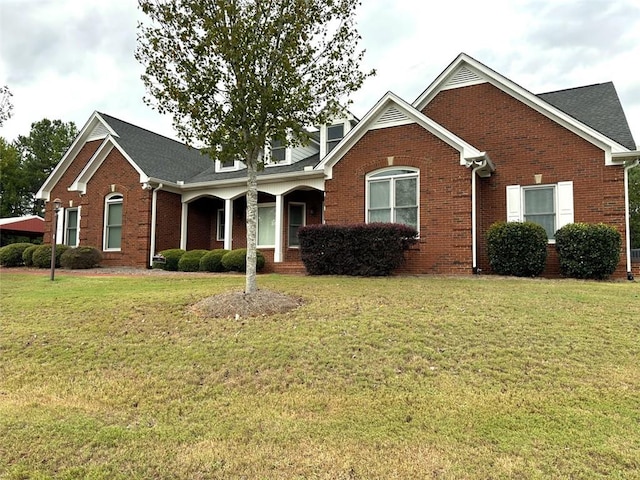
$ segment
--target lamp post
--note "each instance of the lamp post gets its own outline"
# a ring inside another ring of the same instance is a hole
[[[60,199],[56,198],[53,202],[53,210],[52,233],[52,238],[51,261],[51,271],[50,280],[54,281],[55,274],[56,254],[56,237],[58,221],[58,214],[62,203]]]

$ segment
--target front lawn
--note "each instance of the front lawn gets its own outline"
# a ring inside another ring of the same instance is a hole
[[[244,287],[244,277],[191,275],[130,277],[80,276],[61,272],[53,284],[46,273],[35,275],[7,269],[0,271],[0,479],[333,479],[640,478],[640,288],[637,283],[480,278],[407,277],[375,278],[260,276],[258,286],[303,297],[307,303],[295,311],[270,317],[203,320],[188,308],[208,295]]]

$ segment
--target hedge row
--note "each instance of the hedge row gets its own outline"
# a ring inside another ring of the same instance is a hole
[[[38,245],[27,243],[16,243],[0,248],[0,265],[7,267],[16,267],[23,266],[41,268],[50,268],[52,248],[50,244]],[[59,243],[55,248],[55,266],[71,269],[82,269],[97,267],[102,259],[101,252],[94,247],[86,246],[77,247],[73,248]]]
[[[561,274],[567,277],[587,279],[604,279],[614,273],[620,260],[621,234],[612,226],[603,224],[573,223],[564,226],[555,233],[555,245],[559,260]],[[536,276],[541,274],[545,267],[548,241],[544,227],[528,222],[496,222],[491,226],[486,235],[489,260],[493,272],[504,275],[523,276]]]
[[[226,250],[222,249],[208,250],[198,249],[187,251],[180,249],[168,249],[159,253],[164,260],[154,260],[152,267],[172,271],[194,272],[195,271],[216,272],[235,271],[242,272],[246,271],[246,249]],[[265,259],[263,254],[257,250],[257,263],[256,267],[257,271],[261,271],[265,265]]]
[[[343,226],[337,225],[316,225],[301,227],[298,232],[302,260],[308,273],[314,275],[388,276],[404,262],[404,252],[417,242],[417,231],[410,226],[391,223],[372,223]]]

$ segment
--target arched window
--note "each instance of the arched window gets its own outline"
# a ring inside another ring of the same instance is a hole
[[[367,176],[367,206],[366,219],[367,223],[381,222],[402,223],[418,229],[418,219],[419,191],[418,186],[419,170],[407,167],[403,168],[395,167],[374,172]]]
[[[113,194],[106,197],[105,204],[104,233],[104,251],[120,251],[121,247],[123,211],[123,196],[120,194]]]

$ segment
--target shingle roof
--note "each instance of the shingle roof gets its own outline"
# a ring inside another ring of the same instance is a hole
[[[117,141],[133,161],[150,177],[173,182],[185,181],[199,174],[212,166],[213,162],[210,158],[202,154],[198,149],[190,148],[184,144],[100,112],[100,115],[118,135]]]
[[[636,146],[615,88],[612,82],[604,83],[545,93],[536,96],[552,105],[629,149],[635,150]]]

